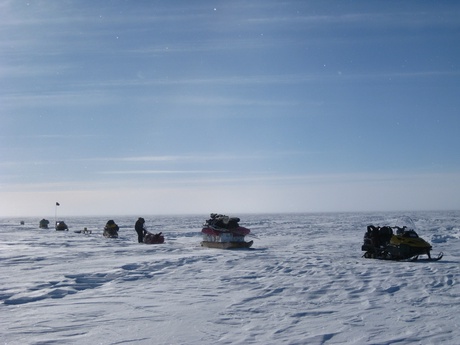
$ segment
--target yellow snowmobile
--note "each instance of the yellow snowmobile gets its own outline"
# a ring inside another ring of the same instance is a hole
[[[420,255],[427,255],[429,261],[435,261],[440,260],[443,256],[442,251],[436,258],[432,258],[430,254],[432,247],[428,242],[418,236],[414,229],[406,226],[400,227],[397,226],[393,227],[385,226],[381,227],[372,225],[369,225],[364,236],[364,242],[361,249],[365,252],[363,257],[368,258],[391,260],[417,260]],[[393,233],[393,229],[396,229],[396,234]]]

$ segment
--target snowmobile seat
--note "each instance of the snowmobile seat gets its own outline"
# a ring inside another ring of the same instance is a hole
[[[367,231],[368,233],[372,233],[378,230],[378,228],[373,225],[368,225],[367,227]]]
[[[389,243],[392,236],[393,236],[393,232],[392,228],[388,226],[384,226],[379,229],[379,235],[381,243],[385,244]]]
[[[374,226],[372,225],[367,226],[368,236],[370,238],[371,244],[373,247],[377,247],[378,248],[380,244],[379,227]]]

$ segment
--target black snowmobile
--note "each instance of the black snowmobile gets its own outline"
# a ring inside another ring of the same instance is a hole
[[[397,226],[392,227],[388,226],[378,227],[380,226],[369,225],[364,236],[364,242],[361,249],[365,252],[363,257],[385,260],[417,260],[420,255],[427,255],[429,261],[435,261],[440,260],[443,256],[443,252],[439,253],[436,258],[432,258],[430,253],[432,246],[426,241],[418,236],[414,229],[416,227],[412,225],[407,226],[405,225],[401,227]],[[396,233],[392,232],[395,228]]]

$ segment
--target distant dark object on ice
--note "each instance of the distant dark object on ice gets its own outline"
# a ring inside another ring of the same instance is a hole
[[[88,230],[86,227],[82,230],[76,230],[73,232],[77,233],[90,234],[92,233],[92,230]]]
[[[20,225],[24,225],[26,223],[24,221],[20,221]]]
[[[44,219],[43,219],[41,220],[40,220],[39,224],[39,228],[42,229],[46,229],[50,228],[48,226],[50,222],[48,220]]]
[[[143,243],[150,244],[160,244],[164,243],[164,237],[161,232],[157,234],[154,234],[147,231],[143,239]]]
[[[67,231],[69,230],[67,224],[63,221],[57,221],[56,224],[55,229],[58,231]]]
[[[109,220],[104,228],[103,236],[109,238],[118,238],[118,232],[119,228],[117,224],[112,220]]]

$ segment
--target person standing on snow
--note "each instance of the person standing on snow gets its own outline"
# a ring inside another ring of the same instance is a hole
[[[135,231],[137,232],[138,236],[138,241],[139,243],[143,243],[143,239],[146,232],[146,231],[144,228],[145,219],[141,217],[136,221],[135,226]]]

